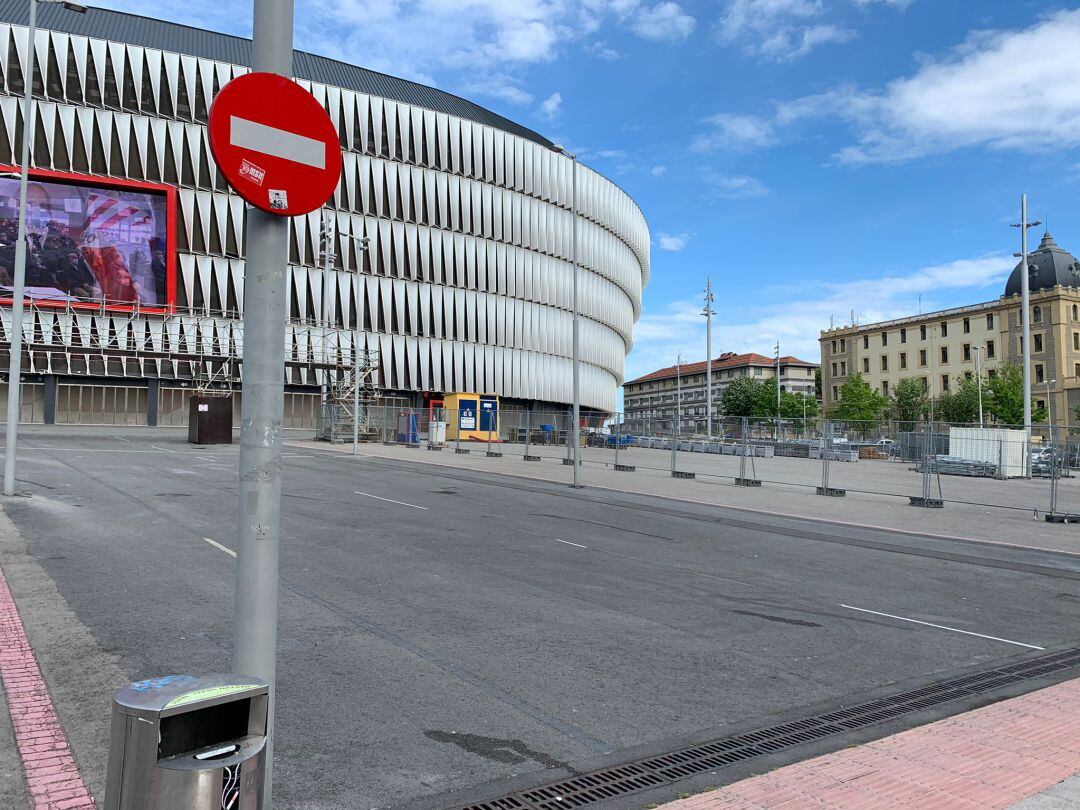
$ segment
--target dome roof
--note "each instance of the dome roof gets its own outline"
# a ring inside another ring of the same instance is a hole
[[[1029,271],[1029,288],[1031,292],[1051,288],[1057,285],[1069,287],[1080,287],[1080,263],[1074,255],[1059,248],[1048,230],[1044,235],[1038,247],[1028,255]],[[1020,262],[1009,277],[1005,290],[1005,296],[1020,295],[1021,291]]]

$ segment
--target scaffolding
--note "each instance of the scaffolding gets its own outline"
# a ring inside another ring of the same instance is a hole
[[[326,389],[326,399],[322,404],[319,425],[316,438],[331,443],[341,443],[352,440],[354,435],[361,441],[368,441],[379,432],[372,416],[372,404],[382,396],[377,381],[379,362],[379,352],[372,350],[358,350],[354,364],[351,368],[340,370],[335,377],[331,378]]]

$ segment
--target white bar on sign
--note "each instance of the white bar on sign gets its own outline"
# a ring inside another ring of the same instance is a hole
[[[320,169],[325,168],[325,144],[318,140],[235,116],[230,116],[230,144],[235,147],[247,149]]]

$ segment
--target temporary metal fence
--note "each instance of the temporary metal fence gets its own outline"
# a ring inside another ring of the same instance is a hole
[[[1030,432],[1014,427],[919,422],[725,417],[715,419],[711,436],[694,429],[677,429],[671,420],[637,419],[638,431],[628,432],[623,414],[582,413],[580,422],[582,479],[588,485],[590,469],[658,475],[715,484],[754,487],[787,486],[830,497],[864,495],[892,497],[917,506],[944,507],[956,503],[1029,511],[1039,518],[1080,521],[1080,427],[1033,427]],[[572,464],[572,413],[567,409],[502,408],[492,424],[474,412],[400,406],[375,406],[373,421],[382,428],[370,439],[408,447],[448,447],[504,461]],[[464,438],[457,428],[464,424],[474,426]]]

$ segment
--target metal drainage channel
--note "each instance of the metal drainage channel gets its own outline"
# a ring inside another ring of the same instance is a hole
[[[1073,648],[980,673],[953,678],[877,700],[745,734],[715,740],[677,751],[583,774],[544,786],[520,791],[501,798],[463,806],[457,810],[553,810],[580,807],[666,785],[694,775],[838,734],[890,721],[907,714],[932,708],[956,699],[980,695],[1005,686],[1042,677],[1080,664],[1080,648]]]

